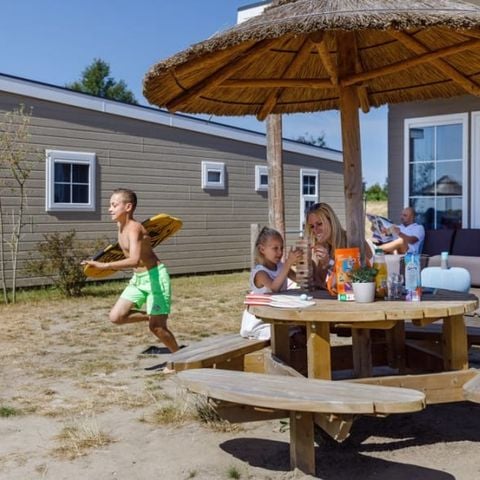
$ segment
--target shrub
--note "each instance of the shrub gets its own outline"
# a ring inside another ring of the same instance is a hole
[[[37,251],[40,256],[40,259],[30,259],[27,263],[27,271],[31,274],[48,278],[65,296],[69,297],[81,295],[82,290],[86,284],[86,278],[83,272],[83,268],[80,263],[83,259],[90,257],[95,248],[94,242],[90,241],[82,241],[77,238],[75,230],[65,233],[56,233],[44,234],[44,241],[37,243]]]

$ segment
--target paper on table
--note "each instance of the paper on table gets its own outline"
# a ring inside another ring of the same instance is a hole
[[[300,295],[296,296],[290,295],[274,294],[270,295],[262,294],[248,294],[245,299],[244,304],[251,305],[263,305],[276,307],[283,308],[305,308],[310,306],[315,305],[315,301],[309,300],[304,300],[300,298]]]

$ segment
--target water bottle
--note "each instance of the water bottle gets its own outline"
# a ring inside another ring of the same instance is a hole
[[[408,253],[405,256],[405,288],[407,293],[406,298],[407,301],[419,301],[421,296],[420,279],[420,258],[418,254]]]
[[[441,269],[448,269],[448,251],[444,251],[442,252],[441,253]]]

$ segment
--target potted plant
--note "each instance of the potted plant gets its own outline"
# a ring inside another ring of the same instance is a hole
[[[375,295],[375,278],[378,272],[377,269],[369,266],[363,266],[351,272],[351,278],[355,301],[362,303],[369,303],[374,301]]]

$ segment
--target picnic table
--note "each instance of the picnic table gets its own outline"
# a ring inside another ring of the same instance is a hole
[[[468,355],[467,334],[463,316],[478,308],[478,298],[471,294],[443,291],[435,291],[429,294],[425,294],[421,302],[390,301],[379,300],[372,303],[341,302],[328,296],[325,292],[313,292],[315,304],[304,308],[281,308],[265,305],[256,305],[248,307],[253,314],[272,325],[272,336],[271,341],[272,355],[288,365],[290,352],[289,335],[289,328],[293,326],[302,326],[306,327],[307,345],[307,369],[309,378],[332,379],[332,358],[331,331],[332,327],[350,328],[352,333],[353,376],[366,383],[373,377],[372,344],[372,330],[385,330],[387,355],[397,369],[387,382],[375,381],[375,383],[402,386],[407,386],[415,381],[408,375],[402,375],[405,371],[405,355],[406,349],[404,327],[405,320],[409,319],[413,325],[423,327],[443,319],[442,340],[438,345],[432,347],[431,355],[441,358],[443,372],[468,372]],[[464,383],[472,377],[471,372],[464,375],[456,375],[455,387]],[[453,389],[451,376],[445,375],[441,383],[446,390]],[[422,345],[423,350],[428,350],[429,345]],[[451,398],[451,392],[445,398]],[[439,398],[438,391],[434,398]]]

